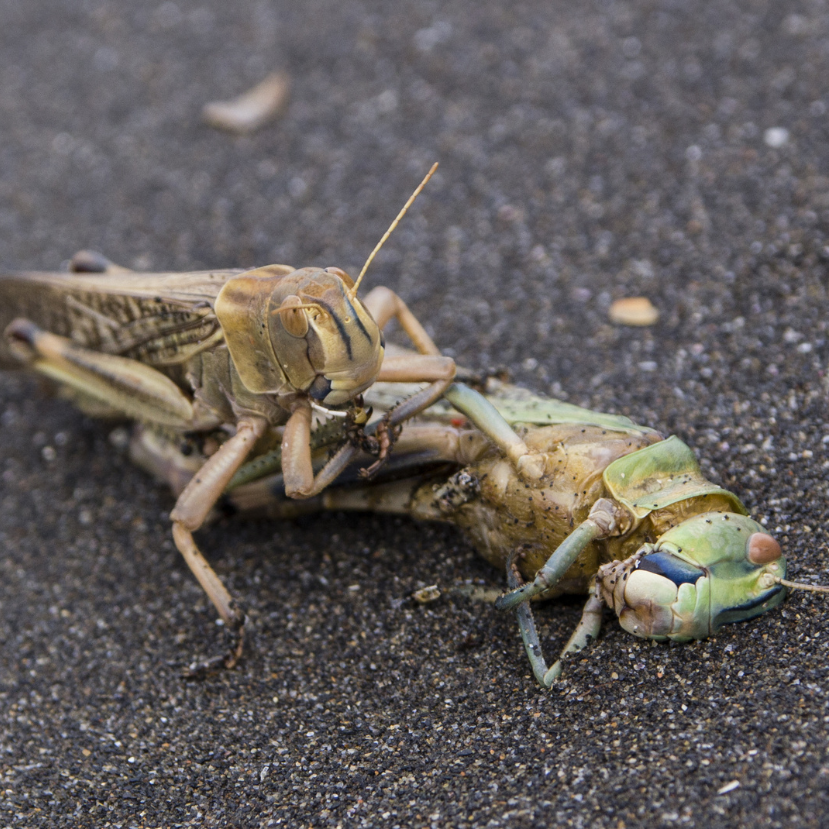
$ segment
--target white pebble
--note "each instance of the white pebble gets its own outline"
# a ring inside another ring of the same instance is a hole
[[[764,133],[764,141],[766,145],[772,148],[777,148],[781,147],[787,143],[789,139],[789,132],[786,128],[780,127],[774,127],[767,129]]]

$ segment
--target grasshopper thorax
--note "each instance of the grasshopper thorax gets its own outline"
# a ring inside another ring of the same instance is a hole
[[[235,367],[244,386],[253,393],[286,395],[301,393],[328,405],[342,405],[359,394],[374,382],[383,360],[384,346],[382,335],[372,316],[356,296],[352,296],[353,281],[345,272],[335,268],[308,268],[294,270],[286,266],[272,265],[239,274],[228,280],[216,298],[215,310]]]

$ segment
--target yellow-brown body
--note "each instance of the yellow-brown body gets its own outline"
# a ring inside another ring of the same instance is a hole
[[[134,360],[163,373],[194,401],[195,421],[180,424],[183,432],[235,423],[240,415],[253,414],[276,426],[287,421],[291,399],[301,393],[336,406],[364,391],[380,370],[383,355],[382,334],[359,299],[349,300],[350,278],[341,271],[275,265],[251,271],[223,270],[176,274],[100,273],[25,273],[0,276],[0,327],[4,330],[15,318],[24,318],[44,330],[93,351]],[[5,339],[0,343],[0,369],[20,366]],[[151,410],[142,419],[153,422]],[[282,310],[293,305],[305,305],[295,310]],[[108,401],[98,400],[96,411]]]
[[[453,360],[443,356],[400,298],[386,288],[375,288],[368,297],[381,324],[356,294],[356,284],[342,270],[273,265],[250,271],[227,270],[174,274],[138,274],[113,265],[98,255],[82,253],[73,258],[74,272],[0,275],[0,368],[27,367],[57,382],[89,414],[128,417],[161,434],[162,455],[176,458],[175,447],[186,434],[201,433],[204,465],[172,462],[169,477],[179,499],[171,514],[174,541],[234,637],[231,651],[220,661],[231,667],[241,652],[244,615],[196,546],[193,537],[247,455],[280,447],[287,493],[296,498],[312,497],[334,479],[358,450],[341,429],[341,447],[319,471],[314,473],[310,445],[312,409],[347,406],[377,379],[427,384],[388,415],[391,429],[437,400],[456,374]],[[395,317],[416,345],[420,353],[385,362],[381,326]],[[388,436],[378,445],[382,460],[393,441]],[[351,407],[352,416],[363,412],[358,400]]]

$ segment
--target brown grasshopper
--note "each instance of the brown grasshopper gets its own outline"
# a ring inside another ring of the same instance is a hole
[[[5,329],[5,341],[0,343],[0,368],[26,366],[60,383],[86,412],[124,416],[180,437],[200,435],[207,461],[181,490],[171,515],[174,542],[220,615],[233,639],[230,652],[209,664],[233,666],[241,655],[245,616],[192,539],[226,486],[255,445],[258,452],[280,436],[273,427],[281,427],[282,461],[288,495],[294,498],[309,498],[324,489],[358,452],[354,442],[344,444],[315,476],[309,444],[313,410],[361,418],[360,394],[376,381],[429,383],[397,408],[390,422],[397,425],[437,400],[455,377],[455,361],[442,355],[400,297],[380,286],[360,300],[356,291],[373,257],[434,172],[434,165],[368,258],[356,282],[338,268],[301,268],[273,265],[246,271],[226,270],[183,273],[135,273],[84,251],[73,258],[69,273],[28,272],[0,276],[0,329]],[[414,356],[386,357],[382,328],[395,317],[420,352]]]

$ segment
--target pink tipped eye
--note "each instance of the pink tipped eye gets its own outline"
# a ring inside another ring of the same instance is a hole
[[[746,555],[748,560],[755,565],[762,565],[767,564],[781,557],[782,551],[777,541],[768,534],[760,532],[756,532],[751,535],[747,542],[747,548]]]

